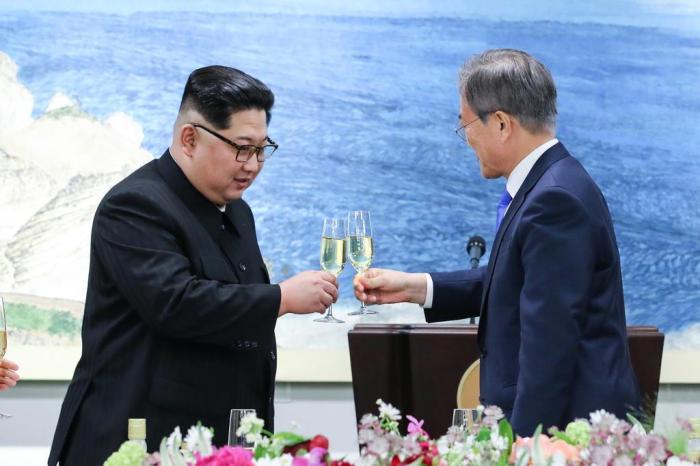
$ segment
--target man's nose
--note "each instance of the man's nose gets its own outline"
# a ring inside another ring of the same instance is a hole
[[[257,158],[257,154],[251,157],[245,162],[243,166],[244,170],[252,172],[256,172],[260,169],[262,162],[258,162]]]

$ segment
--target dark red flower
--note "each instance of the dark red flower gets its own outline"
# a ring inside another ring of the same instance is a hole
[[[309,442],[309,451],[314,448],[322,448],[326,450],[328,450],[329,446],[329,442],[328,438],[322,435],[315,435]]]

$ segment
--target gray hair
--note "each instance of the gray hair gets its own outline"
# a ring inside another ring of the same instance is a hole
[[[476,115],[485,123],[490,113],[500,110],[514,116],[527,131],[537,133],[547,130],[554,131],[556,127],[556,89],[552,76],[546,67],[526,52],[510,49],[496,49],[486,51],[469,59],[460,70],[459,79],[459,91],[464,100]]]

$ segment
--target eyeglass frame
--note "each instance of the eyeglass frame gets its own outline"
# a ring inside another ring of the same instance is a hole
[[[222,135],[198,123],[189,122],[189,124],[196,128],[200,128],[204,130],[237,150],[235,158],[237,162],[246,163],[255,155],[257,162],[264,162],[271,157],[274,152],[279,148],[279,145],[268,136],[266,136],[266,141],[270,143],[263,146],[257,146],[253,144],[241,145],[234,142]],[[243,161],[240,157],[241,152],[246,150],[254,151]],[[269,148],[272,148],[271,152],[267,155],[264,151]]]
[[[459,127],[454,130],[458,137],[461,139],[466,141],[466,131],[467,127],[476,122],[476,121],[481,119],[481,117],[477,116],[477,117],[465,124]]]

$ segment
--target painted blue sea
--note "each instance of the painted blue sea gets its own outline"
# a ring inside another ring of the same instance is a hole
[[[495,207],[505,182],[482,180],[473,152],[454,135],[458,112],[457,73],[465,58],[486,48],[510,47],[528,50],[551,68],[559,91],[559,137],[598,182],[608,201],[615,223],[622,260],[628,323],[655,325],[668,332],[700,321],[700,13],[692,2],[660,1],[590,2],[585,6],[568,6],[563,2],[509,2],[494,8],[453,1],[439,4],[361,1],[353,6],[307,1],[290,8],[281,0],[243,6],[239,3],[202,2],[192,11],[182,2],[73,4],[69,2],[10,2],[0,7],[0,48],[19,65],[19,79],[34,94],[37,115],[57,90],[78,98],[85,110],[99,118],[124,110],[143,126],[146,148],[158,157],[167,146],[184,83],[193,68],[214,63],[238,67],[265,81],[277,95],[269,134],[281,145],[246,198],[255,210],[262,253],[272,261],[275,281],[307,268],[318,268],[318,244],[322,216],[369,208],[375,232],[376,266],[416,271],[447,270],[466,267],[465,240],[474,233],[486,237],[489,248],[494,236]],[[350,290],[351,272],[342,275],[341,306],[355,306]]]

